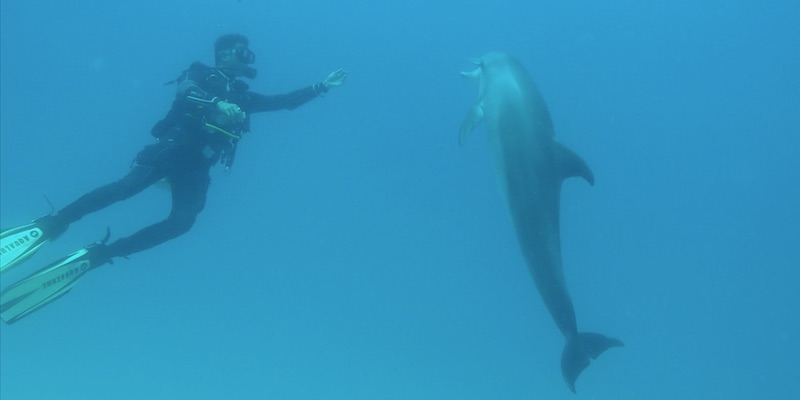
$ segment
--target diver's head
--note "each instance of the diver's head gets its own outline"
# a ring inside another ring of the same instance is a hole
[[[255,63],[255,55],[248,47],[249,41],[246,36],[239,34],[226,34],[218,38],[215,43],[215,61],[217,67],[227,72],[237,76],[243,76],[253,79],[256,75],[256,70],[248,65]]]

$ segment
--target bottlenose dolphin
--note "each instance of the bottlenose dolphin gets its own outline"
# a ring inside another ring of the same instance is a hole
[[[493,153],[501,187],[511,215],[521,250],[541,296],[554,321],[566,339],[561,361],[562,376],[570,389],[575,392],[575,381],[590,362],[611,346],[624,346],[621,341],[596,333],[578,332],[575,313],[563,274],[560,247],[559,208],[561,186],[564,179],[579,176],[594,185],[594,177],[590,169],[580,157],[554,139],[554,132],[547,106],[534,83],[524,68],[518,61],[503,53],[489,53],[474,62],[480,66],[472,72],[462,72],[463,76],[479,81],[479,97],[461,126],[459,140],[462,145],[467,136],[480,121],[484,121]]]

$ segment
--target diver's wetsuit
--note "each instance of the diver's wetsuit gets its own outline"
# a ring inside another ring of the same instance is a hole
[[[47,224],[53,228],[53,235],[57,236],[72,223],[91,213],[132,196],[164,178],[170,183],[172,196],[172,209],[167,219],[147,227],[130,236],[122,238],[104,247],[102,257],[104,262],[113,257],[124,256],[148,249],[187,232],[193,224],[196,216],[204,207],[210,179],[209,172],[212,165],[220,161],[230,168],[238,138],[249,131],[251,113],[295,108],[328,91],[324,84],[318,83],[303,89],[281,95],[267,96],[251,92],[246,83],[228,76],[222,70],[195,63],[176,80],[178,86],[176,98],[167,116],[153,127],[153,134],[159,142],[147,146],[139,152],[129,173],[122,179],[89,192],[51,217]],[[220,122],[216,103],[222,100],[238,105],[247,115],[241,122]]]

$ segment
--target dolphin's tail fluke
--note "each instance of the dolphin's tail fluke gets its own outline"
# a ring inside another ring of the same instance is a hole
[[[595,359],[606,350],[612,347],[620,347],[624,345],[620,340],[610,338],[598,333],[584,332],[586,333],[580,333],[568,339],[562,354],[561,364],[562,374],[565,381],[572,392],[575,392],[575,382],[581,373],[590,363],[590,359]]]

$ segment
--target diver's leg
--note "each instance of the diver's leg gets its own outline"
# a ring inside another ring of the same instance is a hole
[[[115,182],[100,187],[84,195],[55,214],[39,218],[37,222],[45,234],[52,238],[57,237],[67,229],[70,224],[93,212],[100,210],[114,203],[131,197],[165,177],[166,173],[163,160],[169,147],[159,143],[146,147],[138,154],[130,171],[126,176]]]
[[[209,171],[210,165],[199,165],[192,171],[185,171],[169,175],[172,191],[172,209],[167,219],[147,227],[130,236],[118,240],[106,246],[106,254],[109,258],[114,257],[125,256],[148,249],[172,239],[185,233],[191,228],[197,215],[203,210],[210,181]]]
[[[104,208],[112,204],[129,198],[145,189],[164,177],[164,173],[159,173],[158,169],[150,166],[140,165],[135,165],[127,175],[118,181],[100,187],[84,195],[74,202],[60,210],[56,215],[67,223],[71,223],[78,220],[84,216]]]
[[[128,198],[140,192],[165,176],[155,167],[140,165],[135,165],[127,175],[118,181],[100,187],[86,194],[57,212],[56,214],[43,217],[37,220],[44,232],[49,236],[55,238],[65,231],[71,223],[80,219],[86,215],[104,208],[114,203]]]

